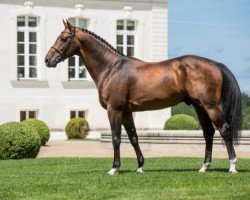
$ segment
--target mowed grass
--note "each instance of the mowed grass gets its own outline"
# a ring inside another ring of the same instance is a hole
[[[240,159],[238,166],[239,174],[232,174],[228,173],[229,163],[227,159],[214,159],[213,165],[210,171],[206,173],[198,173],[198,170],[201,165],[202,159],[198,158],[156,158],[146,159],[145,168],[145,174],[140,174],[136,173],[137,165],[136,159],[130,158],[126,158],[122,159],[122,166],[119,173],[114,176],[108,176],[107,172],[112,163],[112,159],[100,158],[38,158],[40,159],[20,160],[14,160],[0,161],[0,200],[11,199],[39,199],[43,200],[64,199],[70,200],[81,199],[85,199],[90,200],[99,199],[103,200],[108,199],[137,199],[149,200],[168,199],[243,199],[250,199],[250,160]]]

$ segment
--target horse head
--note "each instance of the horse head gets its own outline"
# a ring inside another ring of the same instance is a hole
[[[50,49],[46,55],[45,60],[46,66],[49,67],[56,67],[58,63],[59,63],[72,56],[77,53],[77,50],[79,45],[75,36],[76,32],[76,28],[72,25],[66,20],[65,22],[63,19],[63,23],[65,28],[61,33],[56,40],[54,44]]]

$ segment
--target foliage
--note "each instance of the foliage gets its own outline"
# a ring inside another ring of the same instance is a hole
[[[41,145],[40,138],[36,130],[25,124],[18,122],[9,122],[0,126],[0,159],[12,159],[31,158],[35,158],[39,152]]]
[[[178,114],[173,116],[167,120],[164,126],[164,130],[197,130],[199,129],[199,125],[196,119],[188,115],[180,114]]]
[[[250,163],[250,159],[240,159],[238,166],[239,174],[232,174],[228,173],[228,159],[213,159],[213,164],[210,170],[206,173],[197,173],[202,163],[202,158],[151,158],[146,160],[145,167],[145,174],[136,174],[137,162],[135,158],[122,158],[122,165],[118,174],[112,177],[108,176],[107,172],[112,162],[112,158],[43,158],[28,160],[8,161],[0,161],[0,199],[10,200],[31,199],[40,199],[45,200],[58,199],[62,200],[75,199],[97,200],[112,199],[120,199],[127,200],[136,199],[140,200],[165,199],[218,199],[222,200],[229,199],[245,200],[250,198],[250,173],[249,169]]]
[[[242,93],[242,101],[243,117],[243,129],[248,129],[249,131],[250,127],[250,98],[246,93]]]
[[[248,130],[250,129],[250,96],[245,93],[242,93],[242,97],[241,95],[242,100],[242,104],[243,120],[243,129]],[[187,106],[185,103],[181,103],[171,108],[172,115],[181,114],[185,114],[193,117],[197,119],[198,119],[197,115],[195,111],[195,110],[191,104],[191,106]]]
[[[196,119],[198,119],[196,112],[193,106],[192,105],[188,106],[184,103],[183,102],[176,105],[177,106],[172,107],[171,112],[172,116],[178,114],[184,114],[194,117]]]
[[[27,119],[22,122],[23,123],[24,123],[30,126],[31,126],[36,129],[40,137],[41,141],[41,145],[43,145],[44,146],[48,141],[50,137],[50,131],[46,123],[40,120],[36,119]]]
[[[83,118],[72,118],[67,124],[65,129],[68,139],[82,139],[86,137],[87,133],[88,129],[89,131],[89,126],[87,121]]]

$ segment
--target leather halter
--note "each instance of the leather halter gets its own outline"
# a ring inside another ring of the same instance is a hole
[[[64,33],[68,33],[70,36],[67,40],[66,42],[60,50],[58,49],[53,45],[51,48],[52,49],[54,49],[59,55],[56,59],[57,62],[64,61],[65,59],[64,57],[66,53],[70,47],[74,39],[75,35],[75,26],[73,30],[74,31],[68,32],[70,33],[66,32],[61,32]]]

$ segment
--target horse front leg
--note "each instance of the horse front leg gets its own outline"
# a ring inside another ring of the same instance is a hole
[[[121,131],[122,115],[122,111],[115,109],[111,106],[109,106],[108,109],[108,115],[110,123],[112,135],[112,141],[114,152],[114,158],[113,165],[111,169],[108,173],[110,175],[114,175],[118,170],[121,164],[120,157],[120,153],[121,135]]]
[[[128,112],[123,112],[122,119],[122,123],[128,135],[130,142],[134,148],[137,158],[138,163],[138,167],[137,172],[142,173],[143,173],[143,170],[144,158],[142,154],[141,150],[139,146],[137,132],[136,134],[136,129],[134,123],[133,117],[132,116],[132,112]]]

